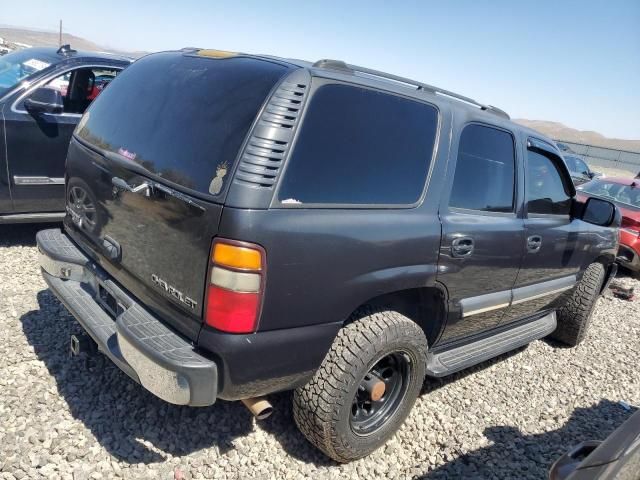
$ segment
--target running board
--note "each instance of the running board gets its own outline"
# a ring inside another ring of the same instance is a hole
[[[525,345],[537,339],[547,336],[555,330],[557,324],[555,311],[539,319],[501,332],[481,339],[471,343],[432,353],[428,353],[427,360],[427,376],[442,377],[457,372],[512,350]]]

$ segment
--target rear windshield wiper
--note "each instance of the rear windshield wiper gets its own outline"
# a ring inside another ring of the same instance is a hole
[[[187,196],[171,188],[159,183],[148,180],[136,186],[129,185],[125,180],[119,177],[112,177],[112,184],[116,189],[126,191],[137,194],[140,193],[147,197],[153,196],[155,191],[159,191],[180,200],[189,205],[204,212],[206,209],[202,206],[191,199]]]

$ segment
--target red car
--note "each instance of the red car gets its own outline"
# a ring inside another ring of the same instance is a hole
[[[599,178],[577,187],[578,198],[583,202],[589,196],[600,197],[611,201],[617,205],[622,216],[622,222],[620,230],[620,245],[618,253],[618,260],[620,264],[635,272],[640,272],[640,179],[613,177]]]

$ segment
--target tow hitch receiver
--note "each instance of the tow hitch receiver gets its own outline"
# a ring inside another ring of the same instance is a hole
[[[95,343],[88,335],[84,334],[72,334],[70,338],[70,356],[75,357],[79,356],[83,352],[84,352],[90,355],[94,353],[97,349]]]

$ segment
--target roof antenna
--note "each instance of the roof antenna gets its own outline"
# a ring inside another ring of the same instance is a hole
[[[62,44],[62,21],[60,18],[59,25],[59,45],[61,48]]]
[[[56,53],[63,55],[67,55],[78,52],[77,51],[77,50],[71,48],[70,44],[66,44],[60,46]]]

